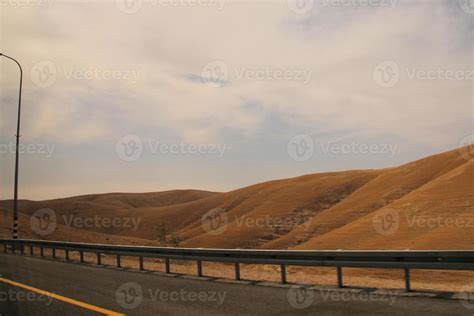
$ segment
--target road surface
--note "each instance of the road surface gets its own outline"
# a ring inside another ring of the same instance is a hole
[[[167,276],[159,273],[143,272],[56,261],[18,255],[0,254],[0,315],[99,315],[116,313],[130,315],[295,315],[418,315],[474,315],[474,310],[462,305],[458,300],[421,297],[403,297],[392,295],[376,295],[372,289],[340,292],[290,287],[261,286],[217,281],[204,281],[181,276]]]

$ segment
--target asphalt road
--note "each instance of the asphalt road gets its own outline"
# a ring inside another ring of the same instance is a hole
[[[0,315],[101,315],[105,311],[97,312],[93,308],[101,308],[108,311],[131,315],[291,315],[295,314],[320,315],[460,315],[474,315],[474,309],[469,309],[456,300],[420,297],[403,297],[391,295],[375,294],[372,290],[339,292],[335,291],[323,291],[315,289],[284,288],[199,280],[177,276],[167,276],[157,273],[123,270],[55,261],[16,255],[0,254]],[[39,290],[47,291],[61,296],[63,300],[43,294]],[[16,286],[7,282],[17,282]]]

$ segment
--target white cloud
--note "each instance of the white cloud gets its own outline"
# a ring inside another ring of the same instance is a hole
[[[316,1],[316,7],[308,14],[298,15],[289,9],[286,1],[226,1],[223,10],[208,7],[160,6],[157,1],[145,1],[136,14],[125,14],[118,9],[114,2],[73,2],[56,0],[52,7],[1,6],[1,35],[2,49],[19,59],[25,66],[24,136],[33,139],[48,139],[56,142],[77,144],[101,142],[120,138],[124,132],[140,134],[155,128],[165,129],[189,142],[229,142],[224,138],[227,131],[245,138],[275,133],[267,129],[266,117],[270,114],[278,116],[291,131],[283,131],[275,137],[284,137],[303,128],[311,133],[311,125],[319,133],[322,123],[329,131],[350,130],[372,137],[392,136],[409,144],[441,148],[457,143],[471,123],[471,82],[467,80],[409,80],[407,71],[436,69],[471,70],[472,17],[450,1],[397,1],[395,8],[322,6]],[[304,69],[312,74],[307,84],[289,80],[252,80],[236,77],[235,71],[266,69]],[[223,88],[214,88],[199,82],[204,65],[216,60],[224,61],[229,69],[230,78]],[[394,60],[401,70],[399,82],[392,88],[382,88],[374,82],[373,71],[376,64],[386,60]],[[48,88],[37,88],[29,78],[29,71],[37,63],[44,60],[53,61],[58,70],[56,82]],[[1,83],[3,95],[13,101],[16,91],[16,69],[3,60]],[[80,73],[93,72],[91,80],[69,78],[71,69]],[[119,79],[105,79],[104,73],[111,70],[122,72]],[[138,73],[137,81],[124,78],[125,71]],[[1,130],[10,129],[14,123],[1,121]],[[247,102],[255,102],[257,109],[246,107]],[[9,110],[1,109],[8,117],[15,114]]]
[[[458,122],[466,113],[469,98],[466,83],[440,80],[430,82],[408,81],[405,70],[414,67],[423,69],[441,66],[454,70],[471,68],[468,51],[462,44],[469,36],[469,16],[446,3],[420,2],[416,4],[398,3],[394,9],[384,8],[318,7],[307,15],[299,16],[290,11],[284,1],[276,3],[228,1],[222,11],[210,8],[168,7],[146,2],[137,14],[125,15],[112,4],[90,3],[84,4],[57,1],[51,9],[5,8],[3,37],[6,49],[21,56],[27,64],[46,58],[53,61],[59,69],[58,79],[53,89],[42,91],[39,101],[44,112],[35,117],[45,118],[34,131],[55,134],[59,125],[45,119],[87,126],[88,116],[81,116],[77,109],[93,106],[103,111],[114,111],[113,106],[103,110],[108,99],[88,100],[87,93],[96,91],[101,95],[108,94],[115,101],[123,97],[131,103],[116,105],[126,114],[122,118],[132,125],[161,123],[188,138],[194,128],[204,138],[214,138],[222,127],[248,133],[259,128],[259,121],[241,109],[242,100],[246,98],[258,100],[266,111],[279,111],[282,116],[296,114],[310,122],[324,120],[335,128],[363,128],[376,133],[380,129],[414,139],[412,126],[420,127],[420,120],[427,111],[433,112],[429,122],[423,122],[428,130],[446,125],[447,121]],[[231,78],[230,83],[221,89],[214,89],[186,79],[186,75],[199,76],[205,64],[217,59],[225,61],[232,72],[244,68],[257,69],[267,67],[290,69],[299,67],[312,72],[309,84],[287,81],[259,81]],[[78,80],[63,78],[68,70],[129,70],[141,73],[137,84],[127,80]],[[386,59],[396,61],[402,69],[401,82],[392,89],[382,89],[373,83],[372,70],[377,63]],[[105,118],[97,118],[103,121],[89,133],[73,132],[66,139],[96,137],[112,127]],[[18,19],[23,19],[29,27],[18,28]],[[446,130],[439,129],[437,136],[445,136]],[[456,104],[445,105],[448,100],[456,100]],[[26,94],[33,90],[27,83]]]

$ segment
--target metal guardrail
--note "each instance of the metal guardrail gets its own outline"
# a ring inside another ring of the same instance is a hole
[[[79,252],[80,262],[84,264],[84,253],[96,253],[97,265],[101,265],[101,254],[108,254],[115,255],[117,266],[121,267],[121,256],[128,256],[137,257],[139,261],[139,269],[144,271],[144,258],[159,258],[165,260],[166,273],[171,273],[171,259],[197,261],[197,276],[203,276],[202,261],[212,262],[235,263],[235,279],[240,280],[240,264],[263,264],[280,265],[281,279],[282,283],[286,283],[286,266],[306,266],[335,267],[337,271],[337,279],[338,287],[343,287],[342,267],[365,268],[404,269],[405,274],[405,289],[410,292],[410,269],[439,269],[462,270],[474,270],[474,251],[465,250],[427,251],[346,251],[342,250],[330,251],[294,250],[259,250],[237,249],[174,248],[112,245],[17,239],[0,239],[5,253],[11,252],[24,254],[28,246],[30,255],[34,255],[34,249],[38,248],[42,257],[44,256],[44,249],[52,249],[52,258],[56,258],[57,249],[64,251],[65,259],[69,260],[70,251]]]

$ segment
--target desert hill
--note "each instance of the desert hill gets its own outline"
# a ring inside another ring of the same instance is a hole
[[[81,240],[128,244],[158,244],[157,233],[159,227],[165,225],[180,241],[179,245],[190,247],[308,249],[474,249],[474,161],[465,159],[467,152],[474,157],[474,148],[463,147],[464,156],[459,149],[421,159],[398,167],[376,170],[357,170],[314,174],[262,183],[225,193],[185,190],[138,194],[113,193],[82,196],[44,201],[20,201],[20,233],[28,237],[67,240]],[[29,218],[37,209],[50,208],[57,214],[58,227],[52,234],[45,237],[36,235],[29,226]],[[71,227],[66,220],[71,217],[84,219],[99,216],[111,219],[133,218],[140,221],[137,229],[123,226],[113,227],[103,227],[97,224],[90,227]],[[11,201],[0,201],[0,236],[9,236]]]
[[[299,247],[303,249],[332,249],[337,245],[342,245],[347,249],[454,249],[474,249],[474,195],[473,191],[474,167],[474,161],[469,161],[431,181],[382,208],[360,217],[348,224],[322,235],[314,237]],[[384,231],[379,219],[390,216],[395,220],[392,228],[388,222]],[[374,234],[374,226],[380,227],[382,232]]]

